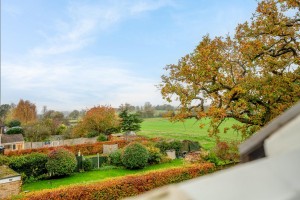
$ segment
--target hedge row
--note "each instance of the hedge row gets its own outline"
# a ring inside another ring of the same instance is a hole
[[[93,155],[99,153],[103,153],[103,145],[105,144],[109,145],[110,144],[118,144],[119,148],[121,148],[125,146],[128,142],[124,140],[118,140],[114,141],[110,141],[93,143],[74,145],[70,145],[59,146],[67,149],[75,154],[77,154],[79,151],[80,149],[81,154],[86,155]],[[14,151],[5,151],[5,155],[8,156],[15,156],[28,154],[35,153],[42,153],[47,154],[51,151],[58,148],[59,147],[44,147],[42,148],[30,149],[26,149]]]
[[[167,170],[152,172],[142,175],[127,176],[122,178],[105,181],[97,183],[88,184],[73,186],[69,186],[57,189],[51,189],[30,193],[24,196],[24,199],[37,200],[49,200],[72,199],[79,199],[83,200],[88,199],[112,199],[119,199],[140,194],[155,188],[169,184],[176,183],[193,178],[209,173],[215,170],[215,166],[210,163],[205,163],[186,167],[169,169]]]

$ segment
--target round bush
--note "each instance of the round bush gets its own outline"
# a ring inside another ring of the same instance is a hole
[[[13,120],[9,122],[8,125],[9,128],[16,127],[17,127],[21,126],[21,122],[18,120]]]
[[[124,151],[121,157],[122,162],[125,167],[129,169],[139,169],[144,168],[147,164],[149,156],[148,150],[147,150],[145,146],[139,143],[133,142],[135,143],[131,143],[125,147]]]
[[[48,154],[48,160],[46,164],[46,168],[52,177],[53,176],[61,176],[70,175],[75,170],[77,165],[77,161],[75,155],[71,152],[65,149],[61,148],[54,150]]]
[[[112,152],[109,156],[110,160],[110,164],[117,166],[122,166],[121,154],[122,154],[121,150],[119,150]]]

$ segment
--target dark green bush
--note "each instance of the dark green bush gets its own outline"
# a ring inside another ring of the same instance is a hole
[[[95,131],[90,131],[87,135],[88,139],[89,138],[95,137],[99,135],[99,132]]]
[[[6,131],[6,134],[23,134],[24,132],[23,128],[21,127],[14,127],[10,128],[10,129]]]
[[[21,126],[21,122],[18,120],[13,120],[11,121],[6,125],[10,128],[20,126]]]
[[[121,158],[122,151],[120,150],[119,150],[112,152],[109,156],[110,160],[110,164],[117,166],[122,166],[123,164]]]
[[[93,166],[92,168],[92,163],[91,159],[86,158],[86,160],[85,158],[82,162],[82,166],[84,171],[88,171],[92,170]]]
[[[10,161],[10,158],[6,156],[2,155],[0,155],[0,166],[3,165],[9,165]]]
[[[28,180],[33,179],[39,179],[39,177],[47,173],[47,171],[45,165],[47,161],[47,155],[40,153],[31,153],[33,154],[28,154],[28,155],[11,157],[9,166],[18,173],[23,174],[24,180],[22,181],[28,182]]]
[[[100,134],[97,139],[97,141],[101,142],[102,141],[107,141],[107,136],[103,134]]]
[[[131,143],[125,147],[121,157],[122,162],[125,167],[129,169],[139,169],[144,168],[147,164],[149,156],[149,153],[145,146],[139,143],[134,142],[132,143]]]
[[[72,174],[76,168],[77,164],[77,161],[75,155],[71,152],[66,149],[62,148],[60,148],[55,150],[54,150],[48,154],[48,160],[46,164],[46,168],[51,175],[52,176],[63,176]]]

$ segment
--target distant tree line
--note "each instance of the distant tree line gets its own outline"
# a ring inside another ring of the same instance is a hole
[[[175,107],[169,104],[158,105],[154,106],[149,102],[144,102],[146,103],[142,106],[134,106],[128,103],[122,104],[119,106],[118,111],[119,112],[123,112],[121,111],[127,110],[130,112],[136,113],[137,114],[142,118],[146,118],[163,117],[166,113],[170,112],[174,112],[176,109]]]
[[[47,141],[54,135],[62,135],[67,138],[98,136],[100,134],[110,134],[116,132],[138,131],[143,118],[161,117],[170,112],[175,112],[176,108],[171,105],[166,104],[153,106],[150,102],[146,102],[143,106],[135,106],[128,103],[122,104],[117,108],[113,108],[109,106],[98,106],[85,110],[74,110],[70,112],[66,111],[64,112],[48,109],[47,106],[43,106],[41,114],[37,114],[36,105],[28,100],[21,99],[17,104],[6,104],[0,105],[0,123],[6,125],[7,129],[7,134],[23,134],[26,141],[34,142],[41,141]]]

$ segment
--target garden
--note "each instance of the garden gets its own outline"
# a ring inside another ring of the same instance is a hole
[[[166,184],[175,183],[215,171],[217,163],[213,163],[211,159],[200,146],[198,142],[173,140],[167,140],[159,138],[154,139],[150,139],[143,137],[136,136],[126,140],[115,140],[90,144],[68,146],[64,146],[56,149],[50,148],[32,149],[31,151],[23,150],[12,152],[4,156],[0,156],[0,165],[4,164],[21,174],[23,183],[22,188],[22,193],[17,197],[28,199],[47,199],[50,194],[55,196],[64,194],[71,198],[88,198],[84,195],[100,195],[99,191],[103,198],[107,195],[112,195],[117,198],[135,195]],[[112,146],[118,144],[118,149],[114,149],[108,154],[103,154],[103,146],[108,145]],[[184,159],[187,153],[197,151],[203,154],[197,154],[197,159],[189,160]],[[131,187],[126,188],[127,193],[122,193],[114,187],[123,187],[124,182]],[[82,194],[86,190],[94,191],[90,194]],[[172,160],[168,154],[170,149],[173,154]],[[135,188],[133,191],[129,192],[130,188]],[[157,177],[165,177],[164,179],[154,178]]]

